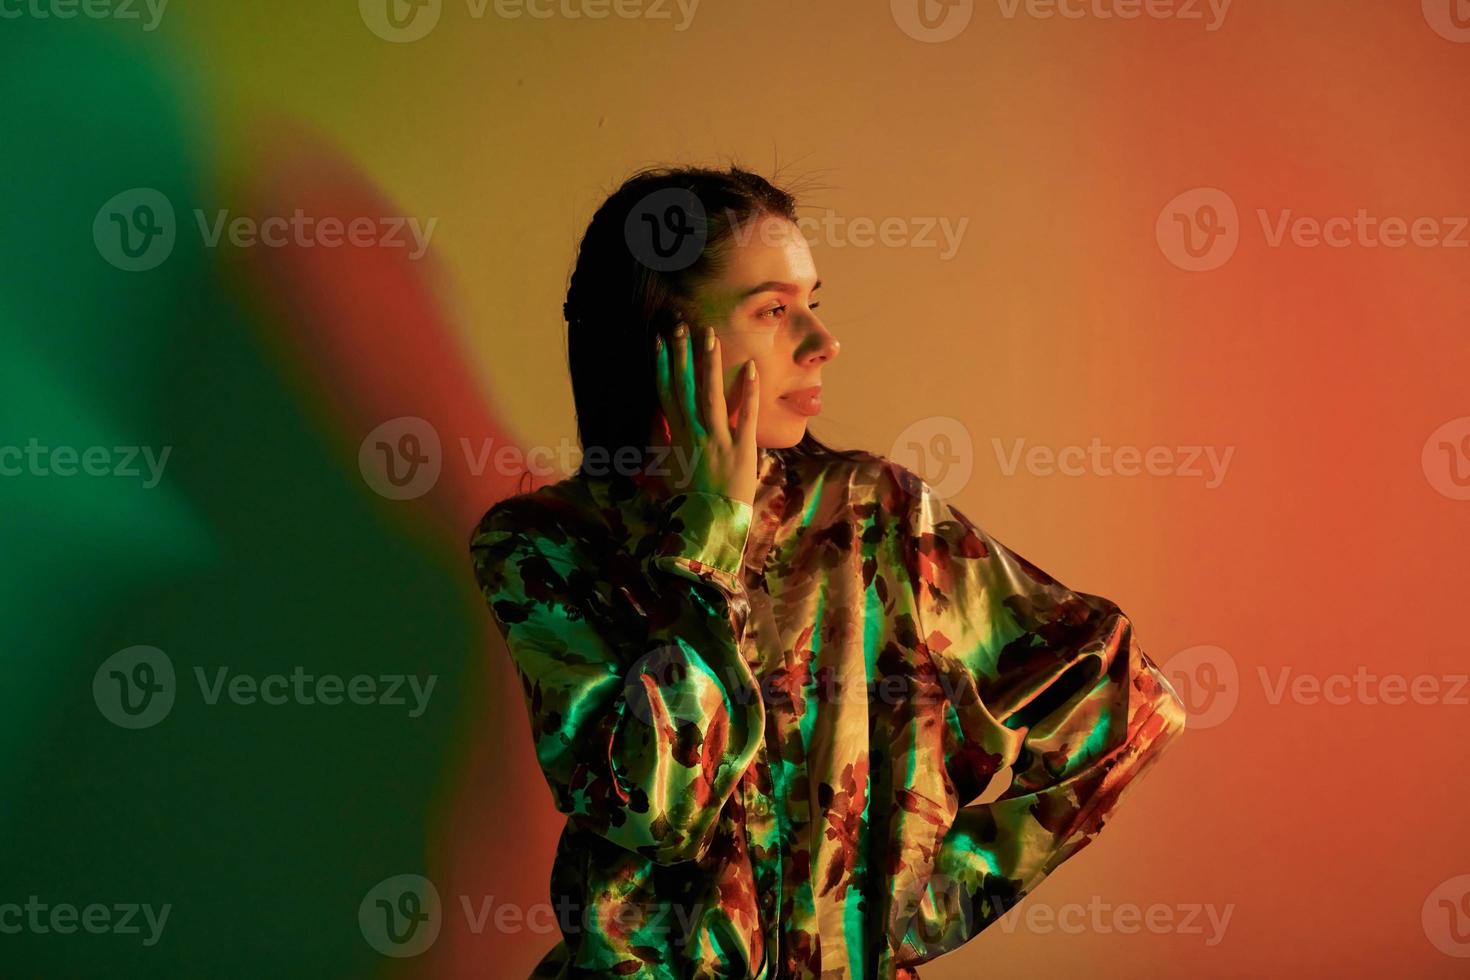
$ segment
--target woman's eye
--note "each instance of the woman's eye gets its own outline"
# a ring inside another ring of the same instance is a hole
[[[779,319],[787,309],[787,305],[782,304],[758,314],[763,317],[770,316],[774,319]],[[818,303],[809,304],[808,308],[814,310],[818,308],[822,304]]]

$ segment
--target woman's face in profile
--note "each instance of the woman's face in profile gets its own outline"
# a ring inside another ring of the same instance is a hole
[[[737,226],[726,244],[720,273],[699,286],[694,296],[693,340],[700,340],[703,327],[713,327],[720,343],[727,400],[731,400],[739,370],[747,360],[754,357],[759,375],[759,411],[756,440],[760,448],[787,448],[802,440],[809,419],[820,410],[820,387],[823,382],[823,368],[838,352],[839,344],[817,315],[819,281],[809,247],[798,226],[783,218],[764,215]]]

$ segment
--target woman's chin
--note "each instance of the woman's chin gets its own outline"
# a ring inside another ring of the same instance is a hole
[[[795,426],[783,426],[775,432],[757,432],[757,447],[764,449],[784,449],[793,447],[800,443],[806,432],[806,424],[803,422]]]

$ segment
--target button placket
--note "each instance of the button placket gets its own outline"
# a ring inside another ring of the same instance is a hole
[[[765,675],[770,666],[767,650],[779,652],[781,640],[774,621],[764,569],[780,526],[785,493],[773,471],[780,467],[778,458],[763,449],[755,510],[742,561],[742,577],[747,600],[747,616],[741,650],[759,687],[759,696],[766,699]],[[747,773],[742,790],[745,813],[748,853],[754,855],[757,844],[765,856],[752,864],[757,876],[759,915],[764,925],[766,963],[780,963],[781,927],[778,916],[784,885],[784,859],[774,798],[761,789],[763,775],[775,794],[770,768],[771,748],[782,721],[766,702],[766,730],[755,763]]]

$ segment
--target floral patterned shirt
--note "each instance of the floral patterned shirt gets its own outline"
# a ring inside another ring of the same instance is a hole
[[[1072,591],[995,540],[907,468],[880,456],[816,460],[761,449],[755,505],[718,494],[654,494],[643,475],[575,476],[495,504],[471,536],[475,572],[521,679],[540,767],[566,820],[550,881],[562,935],[534,977],[914,978],[914,967],[971,940],[1098,834],[1125,792],[1184,728],[1184,704],[1139,644],[1130,620],[1106,598]]]

